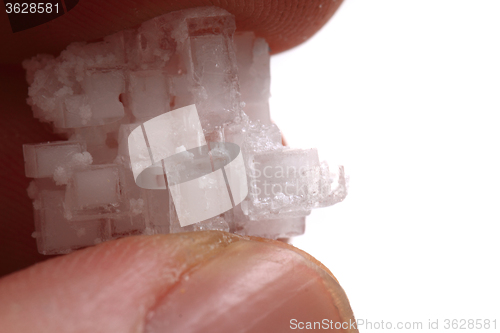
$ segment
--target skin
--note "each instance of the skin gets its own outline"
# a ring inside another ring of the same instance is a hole
[[[0,326],[3,332],[186,332],[190,331],[211,332],[280,332],[290,330],[289,320],[295,318],[300,322],[329,319],[335,322],[347,322],[354,319],[347,297],[330,271],[309,255],[284,243],[255,238],[246,238],[219,232],[131,237],[105,243],[67,255],[54,257],[38,255],[33,237],[33,216],[31,203],[25,191],[30,181],[24,175],[22,144],[58,140],[48,125],[36,121],[26,103],[27,85],[19,62],[38,53],[57,54],[73,41],[91,41],[120,30],[132,27],[151,18],[170,11],[205,5],[217,5],[234,14],[238,30],[253,30],[268,41],[273,53],[281,52],[302,43],[320,29],[336,11],[341,1],[314,0],[232,1],[103,1],[82,0],[74,9],[57,19],[40,26],[14,34],[10,30],[6,14],[0,14],[0,41],[7,51],[0,54],[0,120],[2,144],[0,150],[0,274]]]

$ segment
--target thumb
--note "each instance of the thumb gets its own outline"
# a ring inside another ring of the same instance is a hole
[[[344,291],[326,268],[307,254],[283,243],[254,238],[245,238],[217,231],[193,233],[132,237],[106,243],[47,261],[0,279],[0,323],[3,332],[220,332],[283,332],[306,322],[319,322],[323,325],[354,322],[354,318]],[[344,324],[347,332],[358,332]]]
[[[231,1],[211,0],[151,0],[147,1],[133,0],[124,1],[120,0],[81,0],[72,10],[56,19],[33,28],[16,33],[12,33],[9,27],[7,13],[0,13],[0,40],[4,50],[10,51],[0,53],[0,63],[18,63],[37,54],[42,53],[58,54],[70,43],[76,41],[92,41],[122,30],[131,28],[154,17],[173,11],[203,6],[216,6],[226,10],[235,16],[237,29],[244,31],[254,31],[258,37],[264,37],[268,43],[273,53],[284,51],[298,45],[308,39],[324,25],[336,11],[343,0],[235,0]],[[20,19],[31,20],[30,15],[25,15]]]

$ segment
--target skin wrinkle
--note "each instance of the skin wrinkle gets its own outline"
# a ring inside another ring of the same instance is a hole
[[[167,297],[169,292],[174,289],[179,285],[183,278],[188,277],[193,274],[194,274],[204,265],[218,257],[223,255],[225,251],[218,251],[203,262],[201,262],[185,270],[177,277],[176,281],[172,283],[170,287],[166,289],[161,293],[158,296],[155,300],[155,302],[146,312],[144,318],[143,325],[141,326],[146,326],[146,322],[155,312],[155,310],[162,301]],[[230,243],[227,247],[232,245],[235,243]]]
[[[211,257],[210,261],[205,261],[205,262],[201,263],[195,268],[190,272],[186,272],[185,276],[186,275],[194,274],[198,270],[203,266],[210,264],[211,263],[209,262],[215,259]],[[270,260],[260,259],[264,264],[268,262],[274,262],[283,266],[285,258],[281,261],[274,261]],[[234,243],[229,245],[226,249],[226,250],[230,250],[231,247],[238,246]],[[287,267],[286,266],[287,270],[293,270],[293,267],[289,267],[294,265],[293,261],[292,263],[291,261],[291,265]],[[171,288],[172,290],[175,287],[180,285],[181,279],[179,279],[176,284],[176,285]],[[281,275],[285,275],[288,271],[281,270]],[[227,253],[226,252],[222,252],[218,254],[221,256]],[[265,284],[258,289],[261,289],[269,284]],[[257,295],[258,290],[254,290],[253,293]],[[236,289],[232,286],[229,287],[230,291],[233,289]],[[240,301],[236,303],[239,304],[243,303],[243,300]],[[161,303],[164,300],[160,300]],[[237,290],[240,288],[236,288]],[[168,294],[164,296],[168,296]],[[154,307],[153,310],[151,311],[154,311]]]
[[[205,258],[205,260],[198,263],[190,267],[185,265],[180,269],[180,273],[176,274],[171,281],[168,287],[164,288],[161,292],[157,294],[151,302],[150,306],[144,309],[142,319],[139,325],[142,328],[144,328],[148,319],[154,312],[155,307],[160,303],[162,299],[168,295],[169,291],[175,288],[185,276],[188,276],[196,272],[197,268],[206,263],[223,254],[225,248],[232,245],[232,242],[221,248],[211,248],[210,250],[215,252]],[[165,272],[162,276],[162,279],[169,280],[165,278],[171,275],[171,270],[169,266],[165,264]],[[229,241],[227,237],[224,237],[224,240]],[[224,245],[221,240],[219,243],[220,245]],[[194,238],[191,238],[192,242],[195,242]]]
[[[253,319],[251,325],[245,326],[248,331],[256,325],[279,309],[281,305],[317,283],[321,284],[325,290],[336,291],[331,288],[332,282],[328,283],[327,281],[333,281],[342,294],[343,291],[337,281],[333,276],[323,269],[324,265],[317,265],[317,260],[309,261],[310,256],[292,246],[279,244],[276,242],[263,239],[252,238],[253,241],[259,241],[261,245],[282,247],[275,256],[279,256],[280,251],[286,251],[295,250],[288,253],[284,253],[282,260],[274,260],[268,257],[260,258],[259,251],[257,257],[252,259],[257,262],[262,262],[263,267],[268,266],[269,263],[274,263],[270,269],[275,272],[280,272],[280,276],[291,274],[306,274],[308,269],[314,270],[313,280],[306,281],[294,290],[296,292],[287,295],[274,301],[272,309],[260,316]],[[208,267],[213,268],[214,258],[217,266],[223,258],[227,262],[232,261],[226,257],[240,257],[238,255],[249,252],[244,250],[248,243],[235,242],[230,244],[215,256],[202,262],[183,273],[176,282],[165,294],[158,298],[156,304],[152,306],[146,318],[151,318],[159,311],[160,315],[166,311],[161,309],[163,304],[170,304],[168,297],[174,293],[178,293],[182,287],[183,277],[198,274]],[[254,286],[260,289],[251,291],[245,290],[244,294],[239,296],[244,298],[238,301],[238,290],[243,290],[240,285],[245,281],[245,275],[249,281],[254,274],[252,270],[246,272],[242,272],[241,280],[236,280],[233,285],[228,281],[226,293],[222,294],[224,307],[224,312],[232,312],[226,308],[232,304],[229,309],[236,307],[244,303],[246,298],[251,295],[261,299],[265,299],[266,290],[280,279],[269,272],[269,281]],[[339,309],[343,304],[335,301],[333,297],[329,297],[331,305],[342,318],[352,318],[352,313],[349,306],[347,309]],[[193,316],[197,315],[198,321],[205,317],[208,312],[215,311],[219,316],[223,313],[214,309],[203,308],[201,312],[195,312],[190,314],[191,321],[196,322]],[[328,294],[333,296],[339,294],[336,292]],[[257,269],[257,271],[262,273],[262,269]],[[232,295],[236,297],[224,298]],[[275,268],[276,265],[281,267],[279,269]],[[251,267],[255,270],[255,265]],[[261,282],[263,277],[259,277]],[[146,323],[146,332],[148,327]],[[264,269],[264,273],[268,270]]]

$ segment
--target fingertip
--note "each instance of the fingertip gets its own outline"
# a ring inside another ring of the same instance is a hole
[[[21,332],[90,331],[113,332],[144,331],[206,331],[208,327],[219,332],[231,332],[243,330],[259,332],[272,332],[288,330],[290,319],[316,319],[320,316],[339,321],[353,319],[349,304],[342,289],[329,273],[303,253],[281,242],[242,237],[218,231],[132,237],[106,243],[38,264],[0,280],[0,316],[5,332]]]

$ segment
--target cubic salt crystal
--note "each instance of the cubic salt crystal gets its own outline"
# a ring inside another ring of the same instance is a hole
[[[40,179],[35,179],[31,181],[27,190],[29,197],[33,200],[33,204],[36,209],[41,208],[40,193],[43,191],[65,191],[66,187],[65,185],[59,185],[55,183],[52,179],[48,178],[38,178]]]
[[[123,194],[119,171],[119,167],[115,165],[96,165],[87,170],[75,172],[69,183],[66,191],[65,206],[65,216],[69,219],[76,220],[105,217],[115,217],[121,213],[128,212],[129,204]]]
[[[118,139],[119,123],[112,123],[99,126],[86,127],[71,129],[70,134],[71,132],[70,140],[84,141],[86,143],[87,151],[92,155],[94,164],[108,164],[113,162],[117,155],[118,145]]]
[[[245,223],[243,228],[235,233],[248,236],[255,236],[273,239],[286,239],[304,234],[305,230],[305,216],[301,216],[299,217],[295,217],[275,219],[263,219]]]
[[[234,40],[238,70],[238,74],[240,85],[241,101],[244,103],[243,110],[252,121],[260,121],[264,124],[271,125],[269,106],[270,88],[270,60],[269,47],[263,38],[256,38],[254,32],[236,32],[234,35]]]
[[[128,91],[130,102],[130,108],[136,119],[148,119],[162,114],[170,110],[169,89],[168,79],[165,74],[160,70],[144,70],[142,71],[131,71],[129,75],[129,87]]]
[[[57,185],[68,184],[69,180],[75,171],[84,170],[89,168],[93,161],[92,157],[87,151],[82,153],[77,153],[73,154],[68,162],[57,167],[54,172],[53,179]]]
[[[69,221],[64,216],[64,191],[40,191],[38,199],[40,202],[39,208],[35,208],[35,236],[37,240],[38,248],[39,252],[43,254],[56,254],[67,253],[79,248],[94,245],[103,241],[109,239],[109,225],[107,220],[101,219],[97,219],[82,221]]]
[[[235,28],[234,17],[222,9],[212,7],[192,9],[170,13],[151,20],[142,24],[137,31],[128,31],[124,33],[128,61],[127,65],[133,72],[145,70],[150,74],[147,82],[143,75],[141,83],[137,78],[131,78],[135,83],[130,85],[129,96],[142,104],[136,92],[143,86],[162,81],[161,74],[157,72],[154,78],[149,70],[162,71],[168,78],[168,82],[161,82],[154,90],[155,94],[164,88],[166,92],[163,100],[151,101],[141,106],[142,110],[138,110],[135,104],[131,104],[132,111],[137,118],[160,114],[157,104],[169,106],[166,111],[196,103],[204,129],[211,132],[215,127],[230,122],[240,112],[236,62],[231,38]]]
[[[69,141],[60,141],[56,142],[51,142],[43,144],[27,144],[23,145],[23,149],[25,164],[25,173],[27,177],[34,178],[52,178],[57,167],[69,163],[76,153],[81,153],[85,151],[85,142]]]
[[[167,157],[175,154],[178,147],[184,146],[184,149],[190,149],[202,146],[206,144],[203,134],[203,130],[198,119],[195,107],[187,106],[164,114],[144,123],[143,126],[154,162],[158,162]]]
[[[130,124],[121,124],[119,128],[117,144],[118,144],[117,151],[117,157],[120,161],[116,163],[123,163],[130,168],[130,156],[128,142],[129,135],[132,133],[134,129],[141,126],[141,123],[134,123]]]
[[[269,46],[251,32],[235,32],[234,17],[220,8],[208,7],[173,12],[153,19],[136,28],[113,34],[96,43],[73,43],[58,57],[40,55],[24,62],[30,87],[28,101],[36,118],[54,124],[54,131],[70,137],[69,141],[24,146],[26,175],[35,179],[27,190],[35,208],[36,236],[40,253],[49,254],[66,253],[78,248],[129,235],[209,230],[231,231],[244,235],[274,238],[286,238],[304,233],[304,220],[313,208],[329,206],[343,200],[347,193],[347,183],[342,166],[332,172],[326,163],[319,164],[317,151],[283,148],[280,130],[270,121],[268,100],[270,92]],[[242,159],[230,170],[246,170],[249,189],[239,188],[227,166],[234,163],[221,143],[235,143],[241,148]],[[206,215],[203,221],[182,227],[178,218],[210,211],[215,206],[226,212]],[[143,189],[137,185],[132,167],[142,166],[153,176]],[[190,199],[183,203],[175,202],[173,196],[178,192]],[[294,168],[298,173],[276,174],[279,168]],[[209,160],[192,152],[211,149]],[[164,189],[169,184],[173,192]],[[250,194],[238,205],[249,190]]]
[[[133,235],[139,235],[144,233],[146,229],[146,222],[144,217],[142,213],[137,213],[135,214],[130,214],[124,215],[118,218],[110,219],[111,229],[111,237],[116,238]],[[133,204],[136,210],[144,204],[142,200]]]
[[[170,203],[169,192],[166,190],[150,190],[144,189],[144,195],[145,207],[144,207],[148,222],[148,225],[153,231],[155,233],[165,234],[170,232]]]
[[[191,87],[191,79],[186,75],[176,75],[170,77],[171,87],[170,106],[172,110],[173,110],[190,105],[195,104],[196,101],[193,95]],[[184,71],[179,70],[180,74]]]
[[[231,213],[225,213],[218,216],[213,217],[203,221],[198,222],[198,223],[182,227],[179,223],[178,219],[170,219],[170,233],[191,232],[195,231],[214,230],[224,231],[229,232],[231,229]]]
[[[320,166],[317,151],[316,149],[296,149],[283,148],[273,151],[267,151],[254,154],[249,162],[248,175],[250,179],[250,191],[249,196],[246,200],[248,203],[248,214],[251,219],[272,218],[279,218],[281,213],[296,213],[300,215],[307,212],[311,207],[310,199],[312,199],[311,186],[315,182],[314,173],[318,171]]]
[[[109,72],[101,72],[97,71],[85,76],[82,83],[84,92],[89,101],[90,110],[89,111],[90,115],[82,115],[82,125],[101,125],[118,120],[124,116],[124,108],[119,99],[120,94],[124,92],[125,87],[124,74],[121,70],[117,70]]]
[[[273,239],[279,239],[288,238],[300,235],[305,232],[305,216],[297,216],[285,218],[252,220],[246,215],[243,212],[240,205],[233,210],[234,214],[234,232],[244,236],[255,236]]]
[[[93,44],[73,43],[56,59],[45,57],[36,57],[23,63],[28,72],[28,78],[33,81],[30,86],[28,103],[37,109],[36,116],[43,121],[53,122],[56,128],[74,128],[100,125],[115,121],[123,117],[124,113],[123,105],[119,101],[119,95],[124,92],[124,82],[123,73],[119,68],[123,66],[124,56],[123,43],[114,35],[107,38],[104,42]]]
[[[220,169],[203,176],[173,185],[169,177],[169,186],[177,214],[190,223],[183,223],[186,225],[191,223],[208,219],[213,217],[215,212],[223,212],[231,209],[232,205],[230,196],[228,192],[222,171]]]
[[[197,81],[195,100],[198,106],[203,125],[208,130],[215,126],[230,122],[234,118],[239,107],[239,102],[237,94],[237,83],[234,71],[231,71],[232,67],[232,50],[228,49],[227,37],[219,35],[210,35],[206,36],[196,36],[190,37],[191,47],[191,53],[193,58],[194,74],[195,83]]]
[[[181,226],[177,213],[176,206],[170,194],[170,233],[189,232],[195,231],[212,230],[217,230],[229,232],[232,228],[233,222],[233,211],[229,210],[221,214],[207,219],[197,223],[185,226]]]
[[[181,58],[185,59],[185,67],[189,76],[188,82],[198,109],[203,128],[207,131],[211,131],[217,126],[230,122],[240,113],[236,63],[232,39],[235,28],[234,17],[225,11],[217,8],[206,8],[202,10],[186,10],[179,18],[179,13],[169,16],[160,17],[159,21],[164,22],[172,18],[176,24],[172,32],[172,36],[176,42]]]

